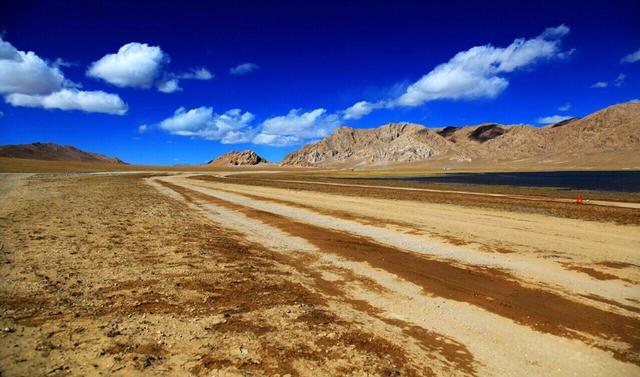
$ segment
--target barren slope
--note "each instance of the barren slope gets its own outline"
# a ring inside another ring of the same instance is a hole
[[[241,152],[233,151],[221,155],[215,159],[208,162],[208,165],[213,166],[249,166],[267,163],[267,160],[258,155],[254,151],[246,150]]]
[[[467,147],[475,156],[491,159],[503,159],[508,156],[514,159],[530,158],[534,157],[547,158],[551,155],[586,155],[618,151],[640,152],[640,103],[627,103],[609,107],[581,119],[576,120],[553,127],[544,127],[520,126],[500,127],[503,131],[501,135],[491,138],[485,142],[467,143]],[[466,128],[453,135],[468,133],[473,129]]]
[[[412,162],[451,154],[455,156],[461,155],[456,146],[440,137],[433,131],[419,125],[411,124],[388,124],[375,129],[355,129],[348,127],[339,127],[333,134],[318,142],[307,145],[285,157],[282,164],[299,166],[320,165],[326,166],[335,165],[365,165],[386,164],[390,162]]]
[[[60,145],[52,143],[33,143],[31,144],[9,145],[0,146],[0,157],[45,160],[67,161],[124,164],[120,159],[113,157],[109,157],[96,153],[86,152],[69,145]]]
[[[402,164],[431,161],[442,164],[447,162],[457,166],[470,165],[482,160],[487,165],[512,162],[534,164],[547,164],[584,159],[586,164],[605,166],[611,159],[611,154],[630,152],[636,154],[640,153],[640,103],[632,102],[612,106],[585,117],[547,127],[536,127],[525,125],[503,125],[490,123],[472,126],[430,129],[414,124],[392,124],[373,129],[354,129],[347,127],[338,128],[333,134],[318,142],[307,145],[285,157],[282,165],[311,166],[337,166],[350,167],[368,165]],[[628,167],[633,167],[635,163],[630,161]]]

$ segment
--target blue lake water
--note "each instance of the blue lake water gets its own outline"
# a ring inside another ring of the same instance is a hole
[[[640,171],[582,171],[578,172],[525,172],[503,173],[453,173],[431,176],[397,177],[379,178],[377,179],[408,181],[422,183],[448,183],[476,185],[495,185],[529,187],[548,187],[572,190],[599,191],[640,192]]]

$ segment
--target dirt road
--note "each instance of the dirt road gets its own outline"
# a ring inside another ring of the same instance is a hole
[[[342,197],[338,195],[200,181],[184,177],[168,177],[156,180],[165,192],[171,190],[201,209],[211,218],[262,244],[278,243],[274,248],[286,254],[300,252],[301,247],[319,260],[311,267],[329,281],[334,278],[330,271],[336,267],[348,270],[357,277],[345,286],[343,297],[366,302],[371,311],[390,321],[400,319],[404,322],[449,338],[464,346],[473,357],[473,367],[480,375],[519,375],[523,369],[539,375],[610,374],[619,367],[620,373],[637,373],[640,360],[640,310],[639,269],[640,232],[638,227],[450,206],[366,198]]]
[[[552,202],[565,203],[574,203],[574,199],[544,197],[520,195],[513,195],[494,193],[477,192],[469,191],[432,189],[422,188],[396,187],[391,187],[357,184],[353,184],[326,182],[313,182],[297,180],[278,180],[281,182],[285,182],[305,184],[316,185],[323,185],[349,187],[354,187],[371,188],[392,190],[441,193],[476,196],[483,196],[503,198],[511,198],[523,200]],[[627,208],[640,209],[640,203],[602,200],[591,200],[584,203],[586,205],[605,206]]]
[[[4,283],[0,288],[0,371],[5,375],[285,375],[316,376],[342,375],[419,376],[429,375],[496,376],[640,375],[640,226],[420,201],[387,199],[203,180],[187,175],[162,176],[116,175],[7,176],[0,180],[1,278]]]

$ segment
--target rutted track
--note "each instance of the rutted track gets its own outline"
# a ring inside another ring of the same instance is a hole
[[[224,222],[224,216],[239,216],[259,227],[278,229],[272,235],[294,250],[301,240],[321,255],[325,261],[360,274],[389,290],[383,294],[366,288],[366,284],[358,284],[346,299],[363,299],[387,318],[402,318],[425,330],[445,334],[468,347],[485,372],[491,374],[518,374],[518,368],[531,368],[533,374],[574,374],[588,366],[590,374],[606,374],[617,368],[621,373],[639,372],[632,364],[640,365],[640,321],[633,304],[607,306],[581,296],[571,295],[546,286],[534,287],[531,281],[521,281],[519,276],[476,263],[466,264],[433,255],[426,255],[383,244],[345,229],[338,229],[322,224],[312,224],[313,219],[304,222],[305,211],[285,203],[276,204],[257,198],[231,194],[220,187],[205,186],[181,177],[167,177],[157,179],[174,192],[179,193],[219,221]],[[501,357],[508,357],[509,365],[501,364]],[[510,345],[514,336],[518,336],[518,345]],[[628,310],[615,310],[626,305]],[[565,271],[569,276],[576,272]],[[297,215],[286,216],[297,211]]]
[[[494,209],[520,213],[536,213],[549,216],[601,222],[614,222],[618,224],[640,225],[640,210],[632,207],[638,202],[632,197],[623,196],[631,201],[610,199],[605,196],[597,199],[621,204],[613,206],[595,205],[575,205],[575,199],[554,197],[553,191],[541,196],[537,195],[517,194],[519,190],[501,193],[460,191],[456,189],[446,190],[379,184],[373,185],[362,183],[349,184],[308,179],[303,181],[289,180],[283,177],[276,179],[270,179],[259,176],[255,177],[239,174],[232,176],[225,176],[215,172],[215,175],[206,174],[193,177],[196,179],[209,182],[233,183],[257,187],[269,187],[321,193],[329,193],[355,197],[365,197],[375,199],[396,199],[432,203],[449,204],[471,208]],[[585,204],[594,203],[596,200],[587,200]]]
[[[523,200],[565,203],[574,203],[575,199],[555,198],[537,196],[517,195],[513,195],[494,193],[475,192],[471,191],[453,190],[428,189],[424,188],[396,187],[389,187],[378,185],[349,184],[329,182],[312,182],[300,180],[278,180],[282,182],[296,183],[303,184],[324,185],[348,187],[374,188],[381,189],[408,191],[442,193],[477,196],[482,196],[504,198],[510,198]],[[592,200],[585,203],[585,205],[590,205],[627,208],[640,209],[640,203],[603,200]]]

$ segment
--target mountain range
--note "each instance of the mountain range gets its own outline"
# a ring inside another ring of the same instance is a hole
[[[611,106],[581,118],[572,118],[544,127],[525,125],[506,125],[494,123],[466,126],[452,126],[433,128],[411,123],[389,123],[376,128],[363,128],[339,127],[330,135],[319,141],[305,145],[287,155],[280,164],[285,166],[360,169],[410,166],[420,168],[465,169],[551,169],[557,168],[596,169],[640,169],[640,102],[629,102]],[[81,150],[73,146],[48,143],[33,143],[0,146],[0,157],[60,161],[73,161],[118,164],[127,164],[119,159]],[[207,163],[212,167],[261,165],[268,162],[251,150],[228,152]]]
[[[422,125],[407,123],[392,123],[369,129],[356,129],[349,127],[339,127],[332,134],[317,142],[308,144],[286,156],[281,165],[296,166],[348,167],[379,166],[436,161],[443,165],[461,166],[481,162],[485,164],[525,163],[532,164],[557,163],[586,158],[592,164],[613,159],[628,158],[627,162],[633,164],[640,163],[640,102],[629,102],[608,107],[583,118],[572,118],[544,127],[525,125],[505,125],[494,123],[457,127],[428,128]]]

